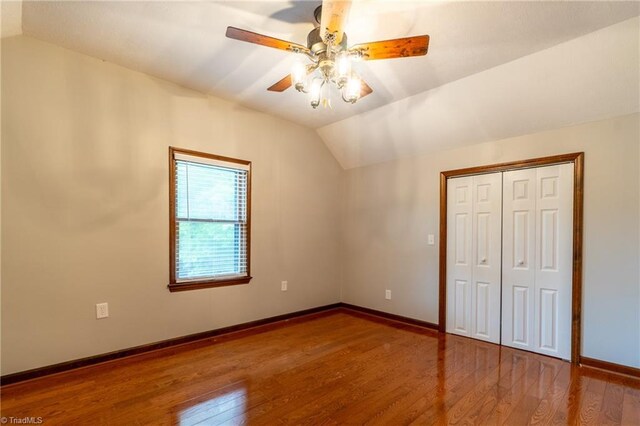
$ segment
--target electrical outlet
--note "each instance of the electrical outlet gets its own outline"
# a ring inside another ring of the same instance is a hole
[[[99,319],[105,318],[109,317],[108,304],[109,303],[98,303],[100,304],[96,304],[96,318]]]
[[[434,234],[428,234],[428,245],[434,245],[435,243],[435,238]]]
[[[281,284],[281,291],[287,291],[288,287],[288,281],[282,281]]]
[[[391,300],[391,290],[385,290],[385,299],[390,300]]]

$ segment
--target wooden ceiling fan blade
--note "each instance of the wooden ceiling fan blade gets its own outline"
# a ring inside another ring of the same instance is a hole
[[[292,83],[291,75],[287,75],[282,79],[268,88],[267,90],[269,91],[278,92],[282,92],[291,87]]]
[[[308,48],[302,45],[295,43],[278,39],[253,32],[232,27],[227,27],[226,35],[228,38],[278,49],[296,52],[307,53],[309,52]]]
[[[352,2],[351,0],[323,0],[322,5],[322,10],[320,24],[320,35],[323,41],[327,44],[331,37],[334,37],[332,43],[337,46],[342,40],[344,30]]]
[[[397,58],[426,55],[428,50],[429,40],[429,35],[423,35],[411,37],[365,43],[352,46],[349,50],[360,53],[364,60],[372,60]]]
[[[372,93],[373,91],[373,89],[363,80],[361,80],[361,86],[360,99]]]

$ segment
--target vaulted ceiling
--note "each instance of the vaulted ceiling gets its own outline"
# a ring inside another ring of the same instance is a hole
[[[610,75],[628,62],[611,64],[613,71],[596,60],[613,47],[615,54],[639,55],[627,36],[618,47],[607,44],[617,37],[611,34],[605,42],[593,34],[627,20],[627,34],[640,13],[637,2],[589,2],[555,1],[463,2],[355,0],[346,31],[350,44],[423,34],[432,36],[428,56],[357,63],[358,70],[375,92],[352,106],[336,100],[332,109],[312,110],[305,96],[291,89],[283,93],[266,92],[267,87],[289,73],[294,54],[224,38],[226,26],[233,26],[304,44],[308,32],[312,29],[313,11],[320,1],[121,2],[24,2],[22,8],[22,30],[25,34],[238,103],[315,128],[344,167],[357,167],[425,150],[504,137],[569,122],[578,122],[603,116],[602,107],[624,113],[639,107],[630,99],[584,107],[584,102],[599,102],[594,96],[581,98],[592,84],[603,86],[596,93],[605,97]],[[638,75],[638,60],[617,84],[614,95],[629,89]],[[543,96],[578,97],[579,112],[565,113],[574,103],[562,101],[559,108],[548,108],[556,102]],[[546,109],[551,112],[541,118],[528,116],[524,111]],[[594,77],[579,66],[596,67]]]

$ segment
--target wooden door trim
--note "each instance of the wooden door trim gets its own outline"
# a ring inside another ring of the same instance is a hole
[[[581,353],[581,318],[582,296],[583,209],[584,187],[584,152],[573,153],[511,162],[446,171],[440,172],[440,220],[439,269],[439,331],[446,332],[446,295],[447,231],[447,179],[454,177],[491,173],[568,163],[574,163],[573,223],[573,252],[572,289],[571,362],[575,364],[579,363]]]

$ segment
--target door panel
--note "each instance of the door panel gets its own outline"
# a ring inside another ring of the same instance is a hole
[[[502,222],[502,174],[498,173],[473,176],[472,184],[475,196],[472,200],[474,238],[472,239],[473,249],[473,263],[472,276],[473,280],[471,313],[472,321],[472,337],[482,340],[499,343],[500,337],[501,244]]]
[[[477,261],[476,266],[482,266],[488,264],[490,260],[489,258],[490,254],[490,220],[491,218],[489,213],[478,213],[476,217],[476,255],[475,257]]]
[[[570,357],[572,259],[573,181],[573,163],[504,173],[503,215],[504,219],[502,282],[502,344],[566,359]]]
[[[542,270],[557,271],[558,259],[558,209],[548,209],[540,211],[540,242],[540,254],[541,264],[540,266]]]
[[[453,333],[498,343],[500,338],[500,281],[501,205],[502,178],[500,173],[494,174],[448,179],[448,189],[447,294],[447,331]]]
[[[535,280],[535,304],[537,308],[535,312],[534,351],[569,360],[571,349],[571,317],[573,230],[573,182],[574,164],[564,164],[555,166],[536,168],[538,185],[536,205],[536,242],[538,259],[536,263]]]
[[[557,341],[557,333],[558,329],[557,316],[558,311],[557,300],[558,291],[546,289],[540,289],[540,298],[539,300],[541,313],[549,313],[549,315],[541,315],[539,328],[540,332],[540,348],[545,350],[556,351],[558,350]]]
[[[467,241],[470,230],[468,230],[469,216],[467,213],[460,213],[455,215],[455,221],[456,227],[455,231],[456,265],[461,266],[468,266],[467,257],[468,246]]]
[[[472,219],[472,205],[471,201],[472,177],[464,177],[448,180],[447,221],[448,225],[447,242],[447,332],[468,336],[471,335],[470,325],[471,321],[471,295],[469,284],[472,280],[472,267],[470,259],[472,258]]]
[[[530,341],[529,336],[529,316],[529,299],[529,287],[517,286],[518,285],[512,287],[512,309],[513,313],[512,318],[512,343],[528,346]]]
[[[490,338],[491,327],[490,322],[492,313],[489,308],[490,306],[490,283],[476,282],[476,287],[475,292],[476,296],[475,303],[475,334],[486,339]]]
[[[535,276],[534,263],[535,243],[535,197],[536,173],[535,169],[527,169],[507,172],[503,173],[503,229],[502,294],[502,344],[528,350],[533,350],[534,306],[534,292]]]
[[[529,267],[529,239],[530,227],[529,211],[513,211],[513,249],[512,264],[513,268],[526,269]]]
[[[455,320],[454,325],[454,331],[459,334],[468,335],[469,333],[469,324],[467,300],[469,291],[468,286],[468,281],[464,280],[455,280],[455,303],[454,316]]]

